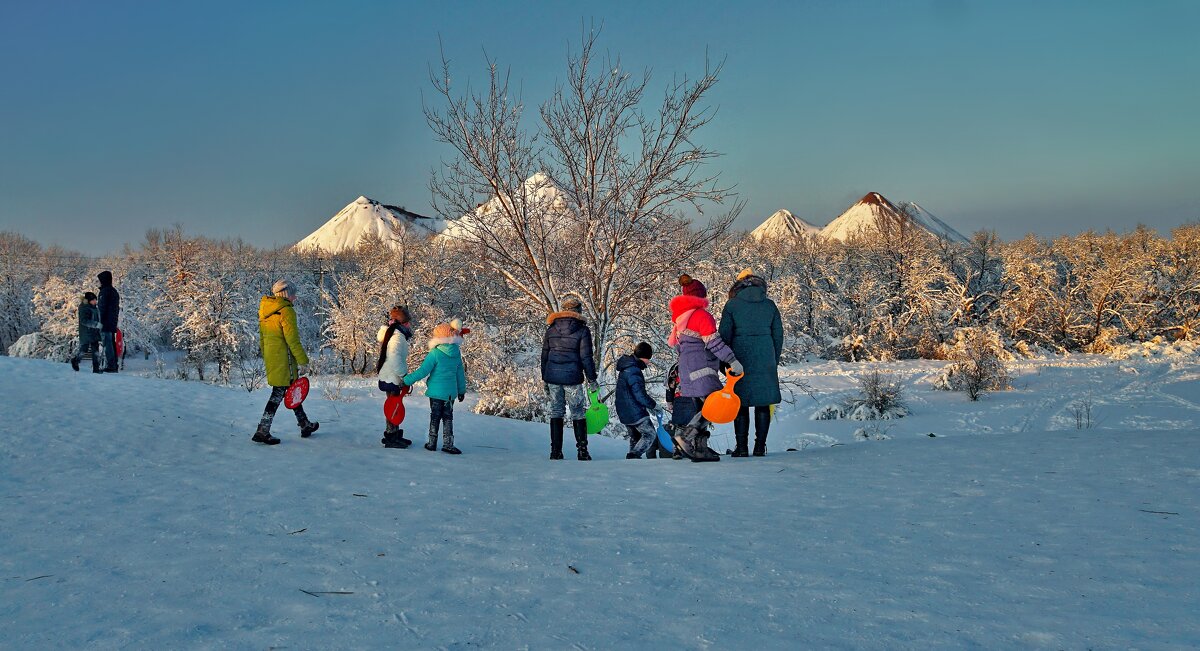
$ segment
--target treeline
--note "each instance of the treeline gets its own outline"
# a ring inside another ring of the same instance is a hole
[[[641,280],[649,289],[622,303],[607,305],[602,361],[607,369],[628,346],[645,339],[663,352],[670,324],[666,303],[677,292],[676,274],[686,272],[708,284],[716,315],[737,272],[747,266],[766,279],[786,323],[786,359],[791,363],[809,356],[856,361],[947,357],[966,329],[993,332],[1011,353],[1028,355],[1076,351],[1100,353],[1127,341],[1194,338],[1200,319],[1200,225],[1182,226],[1164,238],[1143,227],[1125,234],[1089,232],[1051,240],[1030,236],[1010,243],[980,231],[965,245],[936,240],[917,230],[884,226],[843,243],[810,237],[760,242],[740,234],[720,234],[687,259],[657,264],[659,277]],[[239,241],[219,241],[188,236],[178,229],[149,232],[144,241],[113,256],[98,258],[40,245],[13,233],[0,234],[0,347],[44,358],[66,360],[75,349],[76,307],[82,292],[95,289],[97,272],[109,268],[122,295],[121,323],[130,353],[156,360],[162,374],[256,387],[263,383],[257,336],[257,304],[276,279],[286,278],[298,287],[300,326],[307,348],[320,351],[317,372],[371,374],[378,349],[374,338],[391,304],[408,304],[418,321],[414,355],[420,355],[427,332],[438,322],[459,315],[472,327],[465,348],[471,383],[480,394],[480,412],[526,418],[542,416],[538,356],[546,316],[470,250],[449,240],[400,231],[390,245],[372,237],[351,253],[334,256],[255,248]],[[171,349],[183,354],[168,364],[160,355]],[[640,253],[635,246],[622,256],[632,263]],[[664,352],[660,371],[670,365]]]

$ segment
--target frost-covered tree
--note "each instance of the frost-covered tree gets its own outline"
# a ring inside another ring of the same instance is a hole
[[[697,135],[714,114],[702,103],[717,80],[719,69],[709,69],[697,78],[677,77],[654,108],[646,108],[649,74],[635,75],[623,70],[619,61],[597,60],[595,33],[585,38],[579,51],[569,56],[565,80],[541,107],[536,132],[527,131],[522,122],[525,107],[509,91],[508,78],[490,61],[487,90],[458,97],[451,88],[448,63],[431,79],[443,107],[426,107],[427,122],[438,140],[451,146],[457,155],[431,181],[434,207],[441,216],[454,222],[448,233],[462,247],[474,253],[481,269],[505,280],[519,306],[533,318],[557,310],[561,296],[573,294],[582,300],[602,360],[612,361],[615,338],[641,308],[644,295],[666,283],[732,221],[742,206],[702,166],[717,154],[697,143]],[[681,214],[684,207],[697,211],[728,204],[730,210],[693,229]]]

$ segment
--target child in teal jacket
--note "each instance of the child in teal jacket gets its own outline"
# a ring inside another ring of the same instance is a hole
[[[466,390],[466,378],[460,350],[463,332],[460,321],[456,319],[450,323],[443,323],[436,326],[429,341],[430,352],[426,356],[419,368],[402,377],[402,386],[410,386],[422,379],[427,378],[425,395],[429,398],[431,416],[428,439],[424,447],[430,451],[436,450],[439,428],[441,423],[443,438],[442,451],[453,455],[462,454],[454,445],[453,420],[453,402],[456,396],[459,403],[464,399]]]

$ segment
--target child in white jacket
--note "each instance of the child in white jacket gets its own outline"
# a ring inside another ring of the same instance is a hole
[[[398,305],[390,308],[388,325],[381,327],[377,336],[380,346],[380,353],[377,365],[378,379],[378,388],[389,396],[399,396],[402,390],[402,379],[408,372],[409,341],[413,335],[410,326],[411,318],[407,308]],[[413,442],[403,436],[403,430],[388,421],[382,440],[384,448],[408,448]]]

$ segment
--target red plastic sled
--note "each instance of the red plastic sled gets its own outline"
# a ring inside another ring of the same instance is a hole
[[[292,382],[286,390],[284,396],[284,404],[286,408],[293,409],[302,404],[309,392],[309,382],[308,378],[303,376]]]
[[[114,347],[115,353],[118,359],[123,358],[124,348],[124,343],[123,332],[118,328],[114,334]]]
[[[398,396],[390,396],[385,400],[383,409],[386,418],[389,423],[393,425],[398,425],[402,424],[405,417],[405,408],[403,402],[403,397],[409,393],[409,387],[403,388]]]

